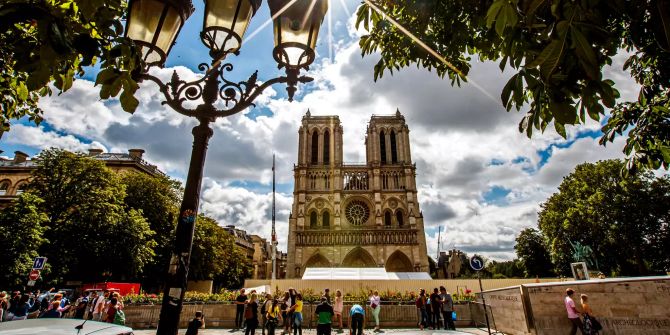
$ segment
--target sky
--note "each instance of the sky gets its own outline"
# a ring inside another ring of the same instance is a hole
[[[200,211],[218,220],[221,225],[233,225],[252,234],[269,237],[271,229],[272,154],[276,154],[277,197],[277,230],[280,249],[285,251],[293,188],[293,166],[297,159],[298,130],[301,119],[309,109],[313,115],[339,115],[344,131],[344,161],[351,163],[365,162],[364,134],[371,115],[393,114],[397,109],[404,115],[409,128],[412,156],[416,165],[420,207],[423,213],[429,256],[436,257],[439,226],[442,250],[454,248],[500,260],[514,259],[514,239],[523,228],[536,227],[540,204],[556,191],[561,181],[580,163],[623,157],[622,151],[625,139],[620,137],[606,147],[598,145],[601,124],[593,121],[576,127],[568,127],[568,139],[562,139],[550,126],[544,134],[537,133],[530,139],[517,131],[523,113],[505,111],[500,101],[500,92],[512,73],[500,71],[496,63],[474,61],[467,84],[455,88],[432,72],[412,67],[373,80],[373,67],[380,57],[376,54],[362,58],[358,41],[363,32],[355,29],[353,15],[360,2],[349,0],[331,1],[328,16],[322,25],[317,48],[317,57],[307,74],[315,78],[313,83],[299,86],[294,102],[288,102],[284,87],[277,85],[265,91],[256,101],[257,107],[213,123],[214,134],[210,141],[202,186]],[[13,157],[13,152],[19,150],[33,156],[49,146],[84,152],[93,147],[109,152],[123,152],[134,147],[146,150],[144,158],[171,176],[183,181],[187,171],[192,143],[191,130],[197,123],[161,104],[161,95],[154,83],[144,82],[137,94],[140,104],[135,114],[124,113],[117,99],[99,100],[99,88],[93,86],[96,69],[89,69],[86,75],[76,81],[70,91],[40,100],[45,120],[38,127],[25,120],[16,121],[0,142],[3,155]],[[227,58],[234,66],[229,79],[244,80],[257,69],[261,81],[281,75],[272,56],[273,41],[269,10],[264,2],[247,31],[240,55]],[[203,3],[195,0],[196,11],[186,23],[163,69],[153,69],[152,73],[166,81],[175,70],[186,80],[200,77],[197,65],[210,59],[198,36],[202,27]],[[616,55],[612,66],[605,69],[604,77],[614,80],[624,100],[636,99],[638,87],[622,67],[626,54]]]

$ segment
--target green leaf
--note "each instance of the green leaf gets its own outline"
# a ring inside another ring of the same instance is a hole
[[[549,106],[550,110],[555,118],[555,123],[566,124],[575,124],[577,119],[576,114],[576,110],[574,106],[567,102],[560,102],[550,101]]]
[[[20,82],[16,90],[17,95],[20,100],[24,100],[24,101],[28,99],[28,89],[24,83],[25,82]]]
[[[559,64],[565,45],[565,39],[559,40],[554,38],[530,64],[526,65],[527,68],[533,68],[540,67],[540,71],[542,75],[545,79],[549,78]]]
[[[511,94],[516,82],[516,79],[519,74],[514,74],[508,81],[504,87],[501,94],[501,100],[507,111],[511,111],[510,110],[512,106],[510,99]]]
[[[580,62],[585,72],[593,79],[598,79],[600,72],[600,68],[597,61],[595,53],[592,47],[577,27],[573,26],[570,30],[577,54],[580,58]]]
[[[139,102],[132,94],[125,90],[121,93],[120,98],[120,102],[122,107],[124,111],[131,113],[135,111],[139,104]]]
[[[567,138],[566,130],[564,125],[559,123],[560,122],[554,122],[554,126],[557,133],[563,137],[564,139]]]
[[[491,28],[499,15],[500,12],[505,0],[495,0],[489,8],[486,15],[486,27]]]

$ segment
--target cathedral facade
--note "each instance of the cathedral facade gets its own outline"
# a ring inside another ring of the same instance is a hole
[[[343,161],[343,129],[337,116],[312,116],[308,110],[299,129],[298,161],[294,168],[294,197],[289,223],[288,252],[286,278],[300,278],[308,267],[383,267],[389,272],[429,272],[423,217],[419,207],[415,178],[416,166],[412,163],[409,138],[409,130],[400,112],[386,116],[372,116],[368,124],[365,142],[366,162],[359,164],[348,164]]]

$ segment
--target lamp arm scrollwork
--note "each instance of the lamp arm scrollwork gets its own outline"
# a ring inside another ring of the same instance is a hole
[[[169,82],[165,83],[155,76],[145,72],[138,74],[136,78],[138,82],[145,80],[153,81],[159,88],[165,99],[162,103],[169,106],[182,115],[213,120],[217,118],[230,116],[240,112],[251,106],[256,106],[253,102],[259,95],[269,87],[278,83],[286,83],[289,96],[289,101],[293,101],[293,93],[298,82],[303,83],[311,82],[313,78],[306,76],[298,76],[298,70],[287,71],[287,76],[276,77],[257,85],[257,70],[245,81],[233,82],[225,78],[224,71],[232,71],[233,65],[229,63],[215,65],[211,67],[205,63],[201,63],[198,68],[205,73],[203,77],[190,82],[182,81],[175,70]],[[187,101],[201,100],[205,102],[194,108],[188,108],[183,105]],[[219,109],[213,106],[220,99],[225,106],[231,108]]]

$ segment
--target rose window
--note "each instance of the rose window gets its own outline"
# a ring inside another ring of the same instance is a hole
[[[362,225],[368,220],[370,213],[368,206],[362,201],[358,200],[354,200],[349,203],[346,208],[345,213],[347,220],[353,225]]]

